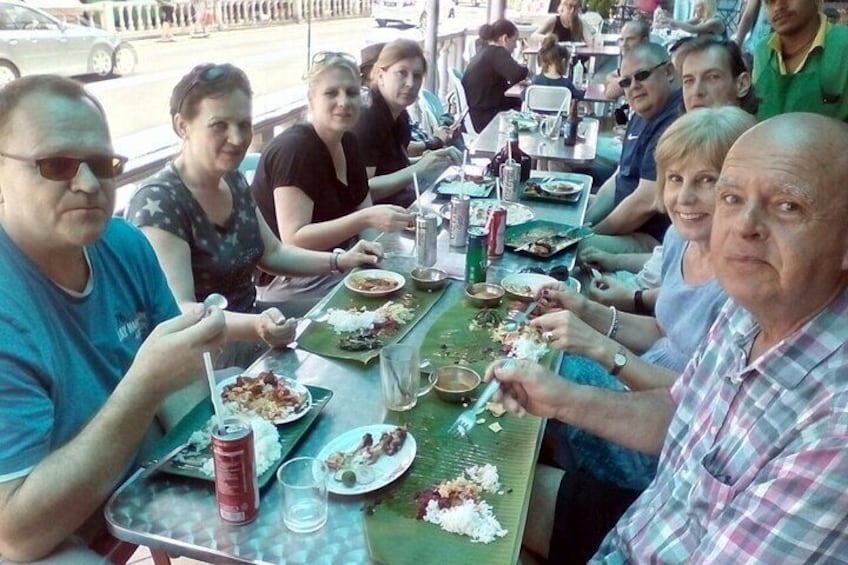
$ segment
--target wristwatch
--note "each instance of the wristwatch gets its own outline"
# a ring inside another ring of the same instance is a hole
[[[613,376],[617,376],[626,364],[628,359],[624,348],[620,348],[615,354],[613,358],[613,367],[610,373]]]

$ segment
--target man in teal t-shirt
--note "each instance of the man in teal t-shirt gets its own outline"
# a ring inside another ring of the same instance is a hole
[[[774,32],[755,48],[753,73],[755,88],[761,99],[757,116],[760,121],[787,112],[814,112],[844,121],[848,120],[848,51],[848,27],[831,25],[818,10],[817,3],[810,0],[787,0],[783,2],[767,2],[768,15]]]

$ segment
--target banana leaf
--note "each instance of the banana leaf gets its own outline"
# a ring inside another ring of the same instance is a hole
[[[386,418],[387,423],[406,424],[419,445],[416,458],[410,470],[397,481],[367,498],[364,505],[366,537],[371,557],[377,562],[395,565],[430,563],[515,563],[519,552],[527,509],[542,420],[532,415],[522,419],[508,413],[496,419],[486,410],[479,416],[487,421],[472,428],[467,439],[456,439],[449,436],[446,430],[464,408],[461,404],[448,404],[432,393],[420,398],[416,407],[405,413],[392,413]],[[472,543],[470,538],[443,531],[439,526],[416,519],[416,494],[441,482],[460,476],[465,468],[486,463],[497,465],[502,488],[496,493],[486,493],[482,496],[492,507],[495,517],[508,534],[488,544]],[[504,428],[497,434],[487,427],[495,421]]]
[[[457,440],[449,436],[447,430],[463,409],[463,405],[446,403],[432,393],[420,399],[416,407],[407,413],[388,413],[386,423],[406,424],[418,443],[418,453],[410,471],[395,483],[374,494],[365,502],[367,540],[371,556],[376,562],[397,565],[428,563],[515,563],[520,549],[531,485],[543,420],[532,415],[521,419],[509,413],[497,418],[485,410],[479,417],[486,419],[470,432],[468,439]],[[458,477],[468,467],[487,463],[497,465],[502,489],[496,494],[483,494],[501,525],[508,531],[507,535],[488,544],[472,543],[470,538],[443,531],[439,526],[416,519],[415,495],[441,482]],[[421,350],[421,359],[428,358],[435,367],[459,363],[473,368],[482,375],[490,361],[502,356],[498,343],[494,341],[489,330],[469,330],[469,324],[478,310],[460,299],[433,324],[425,338]],[[551,350],[540,362],[552,367],[558,354]],[[496,422],[503,427],[497,434],[487,426]],[[504,316],[511,304],[504,304],[497,310]]]
[[[321,312],[325,312],[329,309],[344,309],[364,307],[370,310],[375,310],[390,300],[399,301],[404,294],[411,294],[415,297],[414,317],[408,322],[400,326],[396,332],[388,335],[383,334],[379,337],[383,346],[399,342],[426,314],[444,293],[445,288],[429,291],[420,290],[414,287],[410,278],[406,276],[406,284],[402,289],[387,297],[376,298],[357,295],[341,284],[337,286]],[[379,355],[380,348],[361,351],[350,351],[342,349],[338,346],[341,335],[334,332],[332,326],[324,321],[313,320],[298,339],[299,346],[308,351],[323,356],[358,361],[364,364],[368,363]]]
[[[459,299],[451,308],[435,321],[425,336],[420,352],[420,359],[429,359],[434,368],[456,364],[470,367],[483,376],[486,367],[493,361],[506,355],[501,351],[501,345],[492,338],[490,330],[470,329],[471,321],[480,309],[469,305],[464,299]],[[527,304],[522,302],[505,300],[501,306],[496,309],[501,318],[506,317],[509,310],[526,308]],[[558,354],[551,348],[540,363],[551,368]]]

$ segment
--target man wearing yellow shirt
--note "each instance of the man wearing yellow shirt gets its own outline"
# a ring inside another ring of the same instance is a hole
[[[822,114],[848,122],[848,59],[844,55],[848,50],[848,27],[831,25],[819,10],[819,3],[812,0],[764,0],[774,32],[755,48],[753,72],[755,87],[761,99],[757,117],[761,120],[786,112],[804,111]]]

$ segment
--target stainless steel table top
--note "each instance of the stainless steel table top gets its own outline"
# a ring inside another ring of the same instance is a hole
[[[259,515],[253,523],[242,526],[228,525],[218,519],[213,484],[161,474],[144,479],[139,471],[123,484],[106,505],[105,514],[110,530],[119,539],[169,551],[174,554],[217,563],[306,563],[310,564],[369,563],[363,520],[363,497],[330,496],[328,522],[321,530],[310,534],[295,534],[284,528],[281,510],[281,490],[274,480],[263,490]],[[335,394],[292,455],[314,455],[331,439],[353,428],[382,421],[386,414],[379,391],[379,364],[364,365],[323,357],[295,348],[268,353],[249,369],[249,373],[272,369],[306,383],[332,389]],[[385,234],[380,240],[388,254],[386,267],[407,271],[414,266],[413,239],[405,234]],[[588,188],[578,203],[571,205],[537,202],[532,205],[537,218],[579,225],[585,216]],[[420,344],[430,327],[462,294],[462,282],[452,281],[443,297],[403,340],[408,343]],[[489,280],[496,280],[529,264],[539,264],[531,259],[509,253],[489,268]],[[439,265],[464,264],[464,250],[449,249],[446,228],[439,235]],[[423,205],[433,207],[435,195],[429,191],[422,196]],[[315,307],[321,309],[326,298]]]

